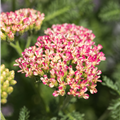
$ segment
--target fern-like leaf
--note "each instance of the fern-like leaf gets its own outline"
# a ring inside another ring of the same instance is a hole
[[[63,113],[59,113],[59,114],[61,117],[61,119],[59,120],[84,120],[84,114],[79,113],[79,112],[74,111],[70,113],[64,115]]]
[[[47,27],[51,27],[54,24],[58,24],[67,23],[65,22],[69,23],[73,23],[73,21],[78,21],[78,25],[81,19],[79,18],[84,18],[86,13],[87,14],[90,15],[90,14],[93,9],[93,4],[92,0],[71,0],[73,1],[67,0],[51,0],[53,1],[49,1],[49,5],[47,1],[46,4],[48,6],[41,6],[40,3],[36,6],[38,6],[37,10],[41,11],[44,10],[45,15],[44,24],[42,28],[41,27],[41,31],[43,28],[43,30],[49,28]],[[45,9],[43,8],[47,7],[47,9]]]
[[[99,17],[104,21],[109,21],[120,20],[120,6],[119,2],[115,1],[117,2],[113,1],[109,1],[107,5],[106,3],[106,6],[102,8],[101,13],[100,11]]]
[[[84,114],[81,114],[78,112],[73,111],[73,112],[63,116],[62,117],[60,120],[84,120]]]
[[[112,101],[108,109],[109,110],[111,110],[111,114],[110,114],[113,119],[114,120],[120,120],[120,98],[117,99]]]
[[[29,112],[27,108],[24,106],[21,110],[19,116],[19,120],[28,120],[29,116]]]
[[[102,82],[102,84],[110,88],[115,91],[120,95],[120,90],[118,81],[114,83],[113,82],[112,80],[105,76],[103,76],[103,81],[105,82]]]
[[[50,120],[84,120],[84,114],[82,114],[78,112],[74,111],[70,113],[64,115],[61,111],[57,114],[59,115],[59,119],[56,117],[51,118]]]

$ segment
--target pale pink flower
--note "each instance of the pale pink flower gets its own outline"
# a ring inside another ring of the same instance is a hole
[[[5,12],[7,13],[2,12],[0,15],[0,27],[1,31],[3,34],[0,34],[0,36],[2,39],[3,40],[13,41],[16,34],[16,33],[20,33],[18,34],[20,35],[29,30],[33,30],[34,29],[36,31],[40,29],[42,22],[44,18],[44,14],[39,12],[39,11],[33,9],[27,8],[22,9],[17,10],[14,12],[10,11],[12,12]],[[3,36],[4,33],[6,37],[3,37]]]

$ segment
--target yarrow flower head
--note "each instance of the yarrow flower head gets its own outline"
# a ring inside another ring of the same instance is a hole
[[[97,87],[97,82],[101,82],[100,78],[101,70],[100,70],[96,67],[100,62],[101,61],[106,59],[104,56],[103,52],[99,52],[102,48],[103,47],[99,44],[97,47],[93,41],[95,37],[91,30],[89,30],[81,26],[77,26],[73,24],[68,24],[66,23],[61,25],[60,24],[56,25],[53,25],[52,28],[49,28],[45,31],[46,35],[44,36],[39,36],[35,45],[24,50],[25,51],[21,54],[24,55],[20,58],[16,60],[16,64],[15,65],[20,67],[22,69],[17,72],[21,72],[26,74],[26,77],[36,76],[39,77],[43,84],[47,85],[52,88],[55,87],[56,89],[53,94],[55,97],[59,95],[63,96],[67,93],[68,95],[77,96],[88,100],[89,96],[86,92],[88,91],[92,94],[96,93],[97,92],[96,85]]]
[[[1,70],[1,74],[0,78],[1,82],[1,103],[4,104],[8,101],[7,100],[8,94],[12,93],[13,89],[12,85],[15,85],[17,83],[14,79],[14,71],[12,70],[13,71],[9,71],[9,69],[5,68],[5,66],[6,65],[2,64],[0,70]]]
[[[38,11],[33,9],[27,8],[23,8],[25,9],[21,9],[14,11],[16,12],[2,12],[0,15],[0,27],[1,31],[0,32],[0,36],[2,40],[14,41],[14,37],[19,34],[20,35],[29,30],[34,30],[36,31],[40,29],[42,22],[44,18],[44,14],[42,12],[42,14]]]

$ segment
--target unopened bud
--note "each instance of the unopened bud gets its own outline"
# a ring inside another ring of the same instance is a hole
[[[1,99],[1,103],[4,104],[8,101],[5,99]]]
[[[10,81],[14,78],[8,77],[7,76],[7,80]]]
[[[4,70],[1,75],[4,77],[6,77],[6,72]]]
[[[15,74],[13,70],[12,71],[8,71],[10,70],[6,68],[5,67],[4,63],[2,66],[1,64],[1,77],[0,75],[1,85],[0,93],[1,95],[1,103],[3,104],[7,102],[7,99],[6,99],[8,95],[8,94],[12,93],[13,89],[14,88],[10,86],[16,84],[16,81],[12,79],[14,79],[14,74]]]
[[[0,30],[0,34],[1,40],[5,40],[4,41],[6,40],[6,35],[2,32]]]
[[[5,71],[7,73],[9,73],[9,69],[6,68]]]
[[[56,81],[54,85],[56,88],[58,86],[58,82]]]
[[[11,72],[10,70],[10,74],[13,75],[16,73],[12,70]]]
[[[7,92],[9,94],[13,91],[13,87],[8,87]]]
[[[0,76],[1,84],[4,82],[4,77],[2,76]]]
[[[6,92],[2,92],[1,97],[3,98],[7,98],[7,93]]]
[[[12,79],[10,80],[14,79],[14,74],[9,74],[9,80]]]
[[[15,80],[11,80],[10,83],[11,85],[15,85],[17,82]]]
[[[2,90],[3,89],[5,92],[6,90],[9,86],[9,81],[7,79],[3,84]]]
[[[3,83],[3,87],[4,85],[8,87],[9,85],[9,81],[7,80]]]
[[[1,72],[5,69],[5,65],[3,63],[1,66]]]

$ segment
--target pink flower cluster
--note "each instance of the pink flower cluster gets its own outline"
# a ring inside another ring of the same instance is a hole
[[[39,36],[35,45],[24,50],[25,51],[21,54],[24,56],[16,60],[16,64],[15,65],[20,67],[22,69],[18,71],[24,73],[25,73],[27,78],[28,75],[29,77],[34,76],[39,76],[41,81],[43,82],[43,84],[47,85],[52,88],[55,87],[56,89],[53,94],[55,97],[59,95],[63,96],[67,93],[69,95],[81,97],[85,99],[89,99],[89,95],[85,92],[90,91],[91,95],[97,92],[96,86],[97,86],[96,82],[101,82],[101,80],[97,80],[100,78],[101,70],[100,70],[95,66],[99,64],[101,60],[105,60],[106,59],[104,56],[103,52],[99,52],[99,50],[103,49],[101,45],[96,46],[94,41],[93,40],[95,37],[91,30],[89,30],[81,26],[77,26],[73,24],[68,24],[66,23],[61,25],[60,24],[56,25],[53,25],[51,29],[49,28],[44,32],[48,35],[43,36]]]
[[[2,12],[0,15],[0,30],[1,28],[0,34],[0,38],[1,36],[2,40],[8,40],[13,41],[14,39],[14,37],[17,31],[20,35],[23,33],[29,30],[31,30],[35,29],[35,31],[39,30],[41,26],[42,22],[44,18],[44,14],[42,12],[42,14],[38,11],[37,11],[33,9],[27,8],[25,9],[21,9],[17,10],[14,12],[10,11],[12,12],[5,12],[7,13]]]

